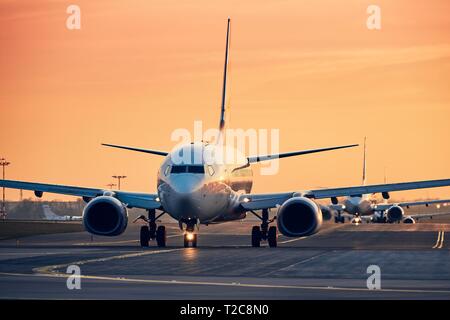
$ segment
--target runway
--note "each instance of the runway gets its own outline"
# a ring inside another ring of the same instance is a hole
[[[280,235],[278,248],[269,248],[265,244],[260,248],[251,248],[249,232],[254,221],[244,221],[200,228],[198,248],[182,248],[182,236],[175,224],[166,224],[168,231],[168,247],[159,249],[153,246],[142,250],[137,242],[139,226],[132,224],[123,235],[114,238],[92,237],[85,232],[65,234],[46,235],[0,241],[0,298],[5,299],[211,299],[450,299],[450,246],[446,236],[450,233],[450,223],[432,223],[377,225],[326,224],[318,234],[305,238],[287,238]],[[67,277],[66,271],[69,265],[78,265],[81,270],[81,290],[69,290],[66,285]],[[371,265],[378,265],[381,271],[381,290],[369,290],[366,283],[368,276],[367,267]]]

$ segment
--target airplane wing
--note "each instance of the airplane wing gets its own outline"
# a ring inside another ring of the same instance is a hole
[[[346,206],[345,208],[345,205],[341,204],[332,204],[327,206],[329,207],[329,208],[337,211],[341,211],[345,210]]]
[[[371,185],[349,187],[337,188],[329,188],[305,191],[267,194],[245,194],[240,196],[239,201],[241,207],[246,210],[259,210],[269,208],[274,208],[279,206],[291,197],[302,196],[314,199],[334,198],[344,196],[349,196],[363,194],[381,193],[386,192],[411,190],[416,189],[430,188],[450,186],[450,179],[443,179],[439,180],[432,180],[398,183]]]
[[[89,188],[61,185],[26,182],[10,180],[0,180],[0,187],[15,189],[31,190],[35,192],[36,196],[40,197],[45,192],[60,194],[83,197],[88,199],[103,195],[108,190],[102,189]],[[115,197],[130,208],[137,207],[135,208],[150,209],[160,209],[161,205],[158,199],[158,194],[152,194],[121,191],[112,191]]]
[[[330,198],[336,197],[357,195],[362,194],[381,193],[386,192],[401,191],[418,189],[450,186],[450,179],[442,179],[440,180],[433,180],[398,183],[371,185],[349,187],[324,189],[312,190],[308,191],[303,194],[306,197],[317,199]]]
[[[450,212],[443,212],[441,213],[425,213],[421,214],[407,215],[407,216],[417,220],[421,218],[430,218],[440,216],[450,215]]]
[[[332,147],[318,149],[304,150],[276,154],[257,156],[253,156],[246,158],[248,159],[248,163],[253,163],[277,159],[288,157],[303,155],[314,153],[329,151],[334,150],[354,147],[358,146],[358,144],[354,144],[352,145],[348,145]]]
[[[373,206],[374,210],[381,211],[387,210],[388,209],[393,206],[407,207],[408,208],[412,206],[424,205],[427,206],[433,204],[450,203],[450,199],[444,199],[440,200],[436,200],[422,201],[404,202],[385,204],[377,204]]]
[[[289,199],[296,196],[300,196],[300,194],[293,192],[289,192],[287,193],[260,194],[244,194],[240,196],[239,201],[241,207],[246,210],[258,210],[278,207],[279,206]]]
[[[437,200],[422,201],[406,202],[401,202],[397,204],[402,207],[407,207],[419,205],[423,205],[427,206],[431,204],[435,204],[450,203],[450,199],[441,199]]]

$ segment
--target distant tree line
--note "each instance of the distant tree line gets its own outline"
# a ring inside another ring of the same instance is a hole
[[[8,219],[33,220],[43,220],[45,217],[42,205],[48,205],[54,213],[62,216],[66,215],[71,216],[81,216],[86,203],[81,199],[73,201],[60,201],[56,200],[52,201],[46,201],[30,199],[25,199],[21,201],[12,201],[6,202],[6,208],[8,216]],[[142,214],[146,214],[145,210],[141,209],[129,209],[128,211],[130,219],[133,219]]]

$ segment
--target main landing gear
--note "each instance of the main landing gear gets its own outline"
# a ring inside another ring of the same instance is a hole
[[[166,247],[166,233],[165,226],[157,226],[156,222],[165,212],[161,213],[160,215],[156,217],[156,213],[154,209],[148,211],[148,218],[142,215],[133,221],[135,222],[140,219],[146,221],[149,225],[142,226],[140,230],[140,243],[141,247],[149,247],[149,240],[156,240],[157,246],[160,247]]]
[[[337,223],[345,223],[345,218],[341,213],[339,210],[337,214],[334,218],[336,224]]]
[[[260,216],[253,211],[250,211],[261,220],[261,226],[253,226],[252,231],[251,239],[252,247],[260,247],[261,240],[266,240],[270,247],[277,247],[277,227],[268,225],[275,220],[275,216],[273,219],[269,220],[269,209],[262,209],[262,216]]]

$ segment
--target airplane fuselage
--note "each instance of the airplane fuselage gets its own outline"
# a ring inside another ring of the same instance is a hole
[[[222,147],[209,145],[204,143],[192,143],[175,149],[164,160],[158,172],[157,191],[163,208],[171,217],[181,222],[209,224],[245,218],[245,211],[240,209],[238,200],[240,195],[251,192],[252,184],[252,169],[236,149],[231,150],[237,157],[236,161],[221,163],[215,159],[211,161],[204,160],[205,148],[218,151]],[[180,161],[180,155],[187,152],[192,156]]]
[[[343,203],[345,207],[345,211],[350,214],[355,215],[363,216],[368,215],[372,215],[373,213],[372,203],[369,197],[369,195],[356,195],[358,196],[354,196],[346,197],[346,198]]]

